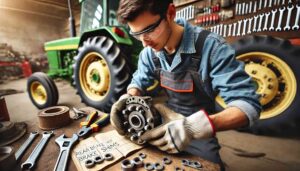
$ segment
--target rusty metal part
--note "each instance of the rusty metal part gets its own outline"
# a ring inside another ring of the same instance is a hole
[[[154,169],[154,165],[151,163],[145,163],[144,168],[148,171],[152,171]]]
[[[164,170],[164,165],[161,165],[163,164],[156,162],[158,163],[154,163],[154,168],[156,171],[160,171]]]
[[[163,156],[162,162],[167,165],[168,165],[172,163],[172,161],[169,157],[165,156],[164,158]]]
[[[104,159],[108,161],[110,161],[114,159],[114,157],[111,153],[108,153],[104,154]]]
[[[149,96],[149,98],[134,96],[130,96],[126,101],[126,105],[122,111],[122,117],[121,119],[123,124],[122,127],[127,131],[127,135],[126,136],[133,142],[137,144],[143,144],[146,142],[142,140],[141,141],[140,136],[147,131],[152,129],[157,126],[161,124],[161,120],[160,116],[152,106],[152,100]]]
[[[196,161],[192,161],[185,159],[182,160],[182,165],[193,168],[198,170],[202,169],[202,164],[200,162]]]
[[[124,171],[133,171],[134,169],[134,165],[130,160],[126,159],[122,161],[121,164],[121,170]]]
[[[17,163],[15,158],[14,153],[15,152],[13,148],[8,146],[3,146],[5,147],[0,147],[0,170],[11,170],[15,167]]]
[[[9,113],[8,112],[6,102],[4,97],[2,96],[0,96],[0,121],[10,121]]]
[[[132,159],[132,163],[133,163],[135,167],[143,167],[144,164],[142,159],[139,157],[135,157]]]
[[[39,127],[43,130],[51,130],[63,127],[64,126],[65,126],[71,122],[71,119],[69,115],[69,108],[65,106],[52,106],[54,107],[49,107],[42,110],[38,113]]]
[[[5,122],[0,122],[0,146],[5,146],[10,144],[14,142],[20,138],[25,134],[27,129],[26,130],[26,125],[24,122],[16,123],[7,121]]]
[[[94,160],[89,159],[85,161],[85,166],[86,168],[90,168],[94,167],[95,163],[94,164]]]
[[[31,132],[29,136],[25,142],[23,143],[15,154],[15,157],[18,162],[20,159],[24,154],[27,148],[31,145],[34,140],[38,135],[38,133],[36,130],[35,132]]]

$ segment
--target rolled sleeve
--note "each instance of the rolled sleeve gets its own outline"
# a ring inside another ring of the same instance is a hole
[[[226,106],[229,107],[236,107],[238,108],[245,113],[249,121],[249,127],[251,127],[255,122],[255,121],[259,119],[260,115],[258,111],[249,103],[245,101],[241,100],[236,100],[231,102]]]

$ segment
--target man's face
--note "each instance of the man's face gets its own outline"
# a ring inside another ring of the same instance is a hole
[[[150,12],[146,11],[138,16],[134,21],[128,22],[128,26],[130,27],[130,34],[134,36],[137,39],[141,41],[144,47],[150,46],[153,50],[158,51],[162,49],[166,44],[171,34],[171,30],[168,22],[165,16],[155,15],[151,14]]]

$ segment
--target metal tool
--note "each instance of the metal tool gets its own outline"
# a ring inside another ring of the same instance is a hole
[[[244,1],[242,4],[242,10],[241,15],[244,15],[245,13],[245,5],[246,5]]]
[[[272,3],[273,5],[272,0],[269,0],[269,6],[267,7],[272,7]]]
[[[278,10],[276,9],[275,9],[270,12],[272,12],[271,25],[270,23],[269,31],[274,31],[275,27],[274,29],[274,23],[276,14]]]
[[[219,35],[222,36],[223,28],[223,24],[220,24],[220,30]]]
[[[233,31],[232,36],[236,36],[236,27],[237,23],[234,23],[233,26]]]
[[[253,32],[257,32],[256,25],[257,27],[257,23],[258,15],[254,16],[254,23],[253,28]]]
[[[192,161],[185,159],[182,160],[182,165],[193,168],[199,170],[201,170],[203,166],[202,165],[200,162],[196,161]]]
[[[235,15],[239,15],[238,14],[239,7],[238,9],[239,6],[239,3],[236,3],[235,6]]]
[[[232,24],[229,24],[228,27],[228,36],[227,34],[228,37],[231,36],[232,28]]]
[[[242,21],[243,20],[239,20],[238,23],[237,34],[235,35],[240,36],[241,27]]]
[[[249,11],[248,11],[251,15],[252,11],[252,1],[250,1],[249,4]]]
[[[269,1],[265,0],[264,3],[264,8],[268,7],[267,6],[267,2]]]
[[[243,19],[243,30],[242,35],[243,37],[246,33],[246,26],[248,19]]]
[[[248,14],[248,8],[249,4],[247,3],[245,6],[245,12],[244,13],[245,15]]]
[[[258,25],[257,32],[261,32],[262,21],[264,16],[264,14],[260,14],[259,17],[259,21]]]
[[[255,13],[257,12],[257,1],[254,2],[253,13]]]
[[[252,24],[252,22],[253,18],[249,18],[249,21],[247,34],[251,34]]]
[[[71,109],[74,111],[75,115],[73,118],[75,120],[81,119],[82,118],[88,115],[87,114],[87,113],[74,107]]]
[[[24,154],[27,149],[32,143],[37,136],[38,136],[38,132],[34,131],[36,132],[31,132],[29,136],[25,142],[23,143],[15,154],[15,157],[18,162],[20,159]]]
[[[239,7],[238,11],[238,15],[241,15],[242,13],[242,4],[240,2],[239,4],[238,8]]]
[[[286,26],[284,27],[284,31],[290,30],[291,29],[290,25],[292,10],[294,9],[294,5],[290,3],[289,4],[287,8],[288,12],[288,15],[286,21]]]
[[[265,19],[263,31],[267,31],[268,30],[267,26],[268,24],[268,20],[271,13],[269,12],[267,13],[265,13]]]
[[[34,149],[28,158],[23,164],[22,162],[21,168],[24,169],[32,169],[35,165],[35,163],[41,153],[43,149],[46,145],[48,141],[51,137],[53,135],[53,131],[44,131],[42,135],[42,139],[40,141]]]
[[[298,30],[299,28],[299,24],[300,10],[300,2],[299,0],[296,6],[297,10],[297,12],[294,25],[292,28],[292,30]]]
[[[67,166],[68,158],[69,155],[72,147],[78,140],[78,136],[75,134],[73,134],[72,138],[66,138],[64,134],[60,136],[54,141],[59,145],[60,148],[60,152],[57,161],[55,165],[54,171],[65,171]]]
[[[277,31],[281,31],[282,30],[281,26],[283,14],[286,8],[287,7],[282,6],[284,7],[282,7],[279,9],[280,15],[279,14],[278,24],[276,30]]]
[[[282,0],[282,5],[284,5],[285,4],[285,0]]]
[[[258,10],[261,10],[262,8],[262,0],[259,0],[259,5]]]
[[[83,137],[84,138],[88,136],[90,134],[94,132],[98,132],[100,129],[102,127],[109,123],[109,115],[107,114],[103,114],[100,116],[98,116],[98,112],[97,111],[93,111],[92,113],[87,116],[86,121],[80,123],[80,125],[81,129],[77,133],[79,137]]]
[[[227,25],[224,25],[223,28],[224,29],[223,32],[223,37],[226,37],[227,31]]]

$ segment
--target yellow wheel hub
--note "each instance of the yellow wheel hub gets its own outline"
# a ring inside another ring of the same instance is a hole
[[[86,55],[83,59],[80,65],[79,74],[80,84],[85,94],[86,95],[91,99],[95,101],[99,101],[103,99],[107,94],[110,86],[110,72],[107,64],[105,60],[100,54],[95,52],[91,52]]]
[[[47,99],[47,93],[45,88],[40,82],[36,81],[35,81],[31,84],[30,88],[30,92],[32,96],[32,97],[37,104],[42,105],[46,103]]]
[[[260,102],[262,104],[263,108],[260,119],[267,119],[279,115],[289,107],[296,95],[297,88],[295,75],[288,65],[278,57],[268,53],[260,52],[251,52],[240,55],[237,59],[245,62],[245,71],[252,77],[255,82],[257,86],[257,93],[261,95]],[[226,106],[224,102],[219,95],[216,100],[222,107]]]

